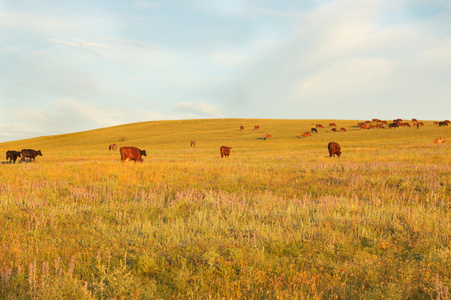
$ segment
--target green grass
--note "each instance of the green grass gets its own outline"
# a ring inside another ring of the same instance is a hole
[[[434,126],[430,120],[420,129],[410,128],[361,130],[357,126],[358,120],[287,120],[216,119],[145,122],[64,135],[43,137],[0,144],[0,152],[30,148],[43,151],[34,163],[1,164],[0,172],[0,298],[17,299],[166,299],[170,298],[283,299],[447,299],[446,289],[451,286],[451,160],[449,144],[434,145],[433,140],[439,136],[451,141],[451,129]],[[148,151],[143,163],[121,162],[118,151],[107,151],[111,142],[120,146],[135,146]],[[349,131],[333,133],[327,127],[307,138],[299,137],[319,122],[325,125],[333,121]],[[342,146],[342,158],[328,158],[327,145],[332,140]],[[232,146],[230,158],[220,159],[219,146]],[[273,138],[263,141],[263,133],[270,133]],[[196,147],[189,147],[191,140],[196,140]],[[261,125],[259,130],[252,130],[254,125]]]

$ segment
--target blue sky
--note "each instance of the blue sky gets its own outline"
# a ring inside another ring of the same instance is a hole
[[[447,0],[322,0],[315,1],[289,0],[274,1],[264,0],[123,1],[103,0],[78,1],[29,0],[0,0],[0,142],[39,136],[73,132],[141,121],[210,118],[346,119],[393,118],[416,118],[424,120],[451,119],[451,2]]]

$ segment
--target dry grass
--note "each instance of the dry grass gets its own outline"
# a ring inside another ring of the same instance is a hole
[[[271,120],[228,119],[224,120],[192,120],[139,123],[61,136],[46,137],[0,144],[1,151],[29,148],[41,149],[43,156],[38,156],[35,163],[0,164],[0,296],[13,299],[122,299],[213,298],[336,299],[348,298],[381,299],[447,299],[451,280],[451,204],[451,160],[449,144],[433,145],[434,138],[441,137],[451,141],[451,129],[435,127],[430,120],[422,129],[410,128],[361,130],[356,127],[358,121],[338,120]],[[118,151],[107,151],[111,142],[121,146],[135,146],[148,151],[143,163],[121,163]],[[327,127],[311,137],[301,139],[299,135],[319,123],[327,124],[331,121],[349,131],[332,133]],[[330,141],[340,142],[343,152],[342,158],[328,158],[327,145]],[[221,160],[218,148],[223,145],[233,147],[230,158]],[[272,139],[263,140],[263,133],[271,133]],[[190,147],[190,140],[196,140],[196,147]]]

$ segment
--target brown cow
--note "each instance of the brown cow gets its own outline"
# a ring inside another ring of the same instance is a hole
[[[36,156],[40,155],[41,157],[42,155],[42,154],[40,150],[36,151],[37,150],[28,149],[25,149],[21,150],[21,161],[25,161],[25,160],[27,157],[30,158],[30,161],[35,161]]]
[[[369,129],[367,125],[365,124],[361,124],[360,127],[362,129]]]
[[[196,145],[196,141],[192,140],[190,146],[192,147]]]
[[[110,144],[109,147],[109,151],[112,150],[117,150],[117,145],[115,144]]]
[[[17,151],[7,151],[6,154],[6,158],[7,162],[11,163],[11,160],[14,164],[16,162],[17,158],[21,156],[21,152]],[[8,160],[9,158],[9,162]]]
[[[271,137],[271,135],[269,134],[264,134],[263,137],[264,141],[265,140]]]
[[[388,124],[387,121],[381,121],[381,124],[383,124],[387,125]]]
[[[254,127],[254,131],[255,130],[259,129],[260,126],[259,125],[255,125]]]
[[[341,148],[339,144],[335,142],[331,142],[328,144],[329,156],[330,157],[332,157],[336,155],[339,157],[340,157],[342,152],[341,153]]]
[[[376,128],[384,128],[383,124],[376,124]]]
[[[312,135],[308,132],[304,132],[306,133],[301,134],[301,138],[304,137],[310,136]]]
[[[121,161],[124,162],[128,159],[128,160],[132,160],[136,162],[135,163],[138,161],[142,163],[143,161],[142,156],[147,156],[145,150],[140,150],[139,148],[133,147],[121,147],[120,149]]]
[[[230,149],[231,151],[232,147],[221,146],[220,149],[221,158],[224,158],[222,157],[228,158],[230,154]]]
[[[244,126],[240,126],[240,131],[244,130]]]
[[[329,127],[336,127],[338,126],[334,123],[329,123]]]
[[[343,132],[346,132],[346,129],[345,128],[341,128],[339,129]]]
[[[434,140],[434,144],[440,144],[445,143],[445,139],[443,137],[441,138],[437,138]]]
[[[316,128],[323,128],[325,127],[321,124],[316,124]]]

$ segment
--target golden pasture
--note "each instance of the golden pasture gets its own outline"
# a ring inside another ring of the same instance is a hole
[[[379,299],[383,297],[391,299],[447,299],[446,289],[451,286],[451,180],[451,127],[439,127],[426,120],[424,127],[361,130],[356,124],[362,120],[207,119],[135,123],[83,132],[1,143],[0,152],[29,148],[43,151],[34,163],[0,164],[0,297],[15,299],[166,299],[170,298],[219,299]],[[108,146],[113,143],[122,146],[134,146],[148,151],[143,163],[121,162],[119,151],[109,151]],[[331,141],[338,142],[342,149],[342,157],[329,158],[327,144]],[[222,145],[232,147],[230,157],[221,159],[219,149]],[[318,123],[325,125],[310,137],[300,138]],[[332,132],[328,125],[331,121],[348,132]],[[445,144],[434,144],[434,138],[445,137]],[[192,140],[196,141],[196,147],[189,146]],[[270,134],[271,138],[264,140],[264,134]]]

